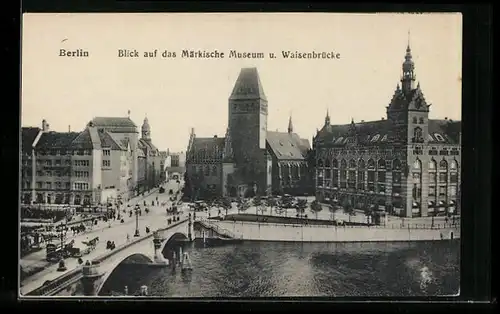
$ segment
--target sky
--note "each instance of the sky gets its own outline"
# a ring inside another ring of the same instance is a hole
[[[250,13],[232,14],[30,14],[23,15],[21,126],[41,126],[42,119],[46,119],[52,131],[82,131],[86,124],[95,116],[127,117],[129,110],[131,119],[140,127],[146,115],[150,123],[153,142],[160,150],[186,151],[191,127],[199,137],[224,136],[227,125],[228,99],[241,68],[257,67],[268,102],[268,130],[286,131],[291,114],[295,132],[309,140],[323,124],[326,111],[329,110],[332,125],[361,121],[378,120],[383,117],[401,76],[401,67],[408,42],[411,46],[417,78],[430,108],[430,118],[461,119],[462,18],[460,14],[333,14],[327,13],[255,14]],[[265,59],[182,59],[179,54],[183,49],[228,52],[265,52]],[[281,57],[281,50],[331,52],[340,53],[340,59],[285,59]],[[178,58],[143,58],[142,53],[156,50],[176,52]],[[60,49],[89,51],[89,58],[80,58],[59,56]],[[138,50],[141,58],[118,58],[118,49]],[[274,60],[267,57],[272,51],[278,55]]]

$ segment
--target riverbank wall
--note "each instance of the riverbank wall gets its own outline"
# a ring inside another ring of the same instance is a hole
[[[416,228],[373,226],[332,226],[284,224],[265,223],[247,222],[215,221],[212,224],[216,225],[220,228],[231,231],[237,238],[249,241],[297,242],[385,242],[428,241],[435,241],[460,238],[460,227],[436,228]]]

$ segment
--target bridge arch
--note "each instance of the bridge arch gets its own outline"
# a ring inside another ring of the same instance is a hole
[[[144,254],[140,253],[134,253],[119,259],[113,262],[109,271],[104,274],[102,279],[99,282],[98,286],[97,286],[95,291],[95,295],[98,296],[104,286],[104,285],[108,279],[115,271],[121,264],[127,260],[135,260],[141,263],[151,263],[153,262],[152,258]]]
[[[175,241],[182,240],[187,240],[188,238],[188,236],[183,232],[175,232],[163,241],[161,248],[161,252],[163,252],[166,247],[167,247]]]

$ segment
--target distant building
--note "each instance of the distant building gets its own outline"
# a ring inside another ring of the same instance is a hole
[[[142,190],[147,190],[151,189],[156,186],[160,183],[162,178],[161,173],[161,158],[160,153],[157,147],[152,143],[151,134],[151,128],[147,118],[145,118],[141,129],[142,136],[139,142],[139,148],[142,152],[139,157],[140,178],[138,183]]]
[[[195,198],[219,195],[228,195],[232,196],[276,193],[305,191],[307,184],[303,176],[307,171],[308,166],[305,158],[309,149],[309,141],[300,138],[290,127],[289,132],[271,132],[267,130],[268,103],[256,68],[243,68],[240,73],[229,99],[229,107],[228,126],[225,137],[216,136],[205,138],[196,137],[193,129],[190,135],[186,157],[186,172],[188,180],[185,184],[185,192]]]
[[[328,112],[323,127],[317,133],[313,141],[313,146],[316,156],[316,198],[321,201],[332,202],[360,209],[379,209],[407,217],[440,214],[448,212],[457,212],[460,204],[460,189],[461,121],[441,120],[428,119],[431,105],[426,102],[420,84],[416,84],[415,69],[410,47],[408,46],[402,68],[401,86],[398,84],[386,112],[387,118],[382,120],[338,125],[331,125]]]
[[[172,177],[174,176],[179,176],[179,179],[182,179],[185,173],[186,154],[183,151],[179,152],[172,152],[168,151],[167,153],[167,157],[165,162],[166,164],[166,176],[171,179],[176,179]]]

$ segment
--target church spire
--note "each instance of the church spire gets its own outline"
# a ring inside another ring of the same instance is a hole
[[[147,140],[151,140],[151,129],[148,120],[147,116],[145,116],[145,118],[143,122],[142,129],[142,139]]]
[[[325,119],[325,125],[330,125],[330,122],[329,109],[327,108]]]
[[[291,113],[289,117],[288,128],[288,132],[289,134],[293,133],[293,129],[292,118]]]
[[[415,83],[416,79],[415,70],[415,66],[414,62],[412,58],[412,52],[410,46],[410,32],[408,32],[408,40],[405,57],[405,60],[402,65],[402,72],[401,84],[403,92],[406,94],[415,89]]]

